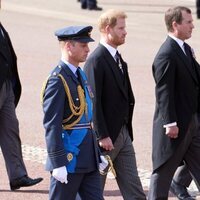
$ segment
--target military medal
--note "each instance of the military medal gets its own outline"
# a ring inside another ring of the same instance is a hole
[[[88,91],[91,98],[94,98],[94,95],[90,86],[91,85],[88,85],[86,86]]]

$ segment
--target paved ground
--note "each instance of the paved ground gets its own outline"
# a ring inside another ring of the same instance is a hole
[[[75,0],[61,1],[53,0],[3,0],[0,15],[0,19],[9,32],[13,42],[14,47],[18,56],[19,71],[23,87],[23,91],[20,103],[17,109],[18,118],[19,118],[24,157],[28,171],[31,177],[35,177],[40,176],[44,177],[44,181],[35,187],[22,189],[16,192],[10,192],[2,155],[0,153],[0,199],[4,200],[23,199],[30,199],[43,200],[48,199],[48,191],[49,177],[48,173],[44,171],[44,162],[46,153],[44,139],[44,130],[42,126],[42,112],[40,102],[40,92],[43,81],[49,72],[57,63],[60,57],[57,41],[53,33],[57,29],[65,26],[72,25],[90,24],[94,26],[94,30],[92,36],[96,39],[95,43],[91,44],[91,52],[98,43],[99,36],[96,24],[97,18],[101,12],[81,10],[79,3]],[[168,7],[175,5],[184,5],[189,6],[193,11],[195,28],[192,39],[189,42],[196,52],[198,61],[200,61],[200,20],[196,20],[194,0],[122,0],[99,0],[99,6],[101,6],[106,10],[110,8],[121,8],[128,14],[127,25],[128,34],[126,44],[120,48],[121,53],[129,64],[129,71],[134,92],[136,99],[136,104],[133,122],[135,139],[133,143],[135,148],[139,171],[140,176],[146,193],[148,192],[149,179],[151,171],[151,134],[152,118],[154,107],[154,85],[151,73],[151,64],[157,50],[166,36],[166,32],[163,19],[163,14]],[[122,198],[114,179],[108,179],[105,190],[105,200],[121,200]],[[193,194],[197,194],[195,185],[191,184],[190,190]],[[169,199],[175,199],[171,194]]]

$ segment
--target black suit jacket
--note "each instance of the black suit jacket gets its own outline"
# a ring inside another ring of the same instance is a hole
[[[20,98],[21,92],[21,85],[18,73],[17,66],[17,58],[12,45],[11,41],[7,32],[1,24],[0,22],[0,27],[2,30],[4,35],[4,39],[2,43],[1,41],[0,48],[0,89],[1,89],[3,84],[6,80],[9,72],[9,68],[11,69],[12,73],[12,80],[11,78],[14,93],[15,95],[15,105],[16,107]]]
[[[132,117],[134,105],[134,98],[128,74],[127,68],[127,64],[121,59],[125,78],[124,84],[123,82],[118,68],[116,63],[114,59],[109,52],[103,45],[99,44],[99,45],[89,57],[84,66],[84,70],[88,78],[88,81],[91,86],[94,93],[94,127],[97,133],[97,135],[100,139],[110,137],[113,143],[114,143],[118,135],[123,124],[127,121],[128,128],[131,139],[133,140],[132,127]]]
[[[159,50],[155,58],[153,65],[153,74],[155,81],[156,85],[155,89],[156,99],[156,105],[153,123],[153,169],[155,170],[169,159],[175,151],[182,140],[184,138],[192,118],[193,114],[198,112],[199,96],[199,65],[193,57],[192,61],[194,66],[192,66],[187,57],[174,39],[168,37]],[[179,134],[177,139],[171,139],[165,135],[165,128],[162,126],[176,121],[179,128]],[[196,67],[196,72],[194,71],[192,67]]]

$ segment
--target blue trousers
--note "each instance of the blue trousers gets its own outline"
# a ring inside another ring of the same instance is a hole
[[[97,170],[92,172],[86,173],[69,173],[68,176],[68,183],[66,184],[62,183],[58,181],[53,177],[51,177],[50,181],[49,200],[75,200],[78,192],[82,200],[103,200],[103,191],[101,187],[99,170],[98,172]]]

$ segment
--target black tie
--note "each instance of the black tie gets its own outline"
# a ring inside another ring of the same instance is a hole
[[[121,56],[117,50],[116,53],[115,57],[117,65],[120,71],[120,73],[122,76],[124,72],[123,71],[121,59]]]
[[[194,64],[193,59],[191,48],[187,43],[184,43],[184,47],[185,51],[186,54],[188,59],[191,66],[191,68],[193,72],[193,73],[196,77],[197,75],[198,74],[196,70],[197,70]]]
[[[184,46],[185,52],[190,63],[192,64],[192,58],[191,51],[191,47],[186,43],[184,43]]]
[[[78,67],[76,72],[78,81],[80,82],[80,84],[82,87],[83,89],[83,82],[80,70],[82,70]]]

